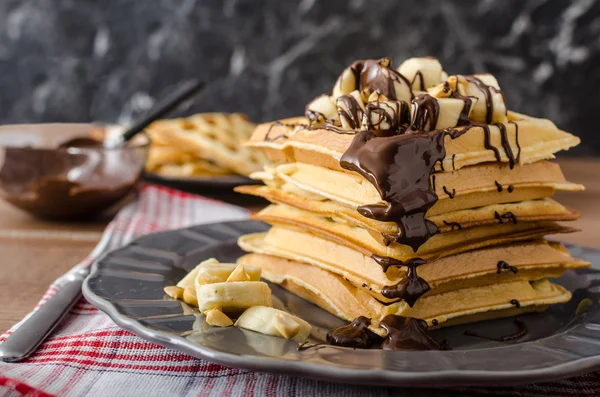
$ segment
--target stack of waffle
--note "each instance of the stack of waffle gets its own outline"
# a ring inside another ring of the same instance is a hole
[[[262,267],[264,277],[348,321],[363,315],[371,319],[370,330],[385,336],[378,323],[389,314],[422,319],[432,328],[545,310],[549,305],[569,301],[571,293],[548,280],[570,269],[589,266],[586,262],[572,257],[560,243],[544,240],[545,235],[575,231],[556,222],[576,220],[578,214],[550,198],[555,191],[580,191],[583,186],[566,181],[558,165],[548,161],[557,152],[577,145],[580,139],[557,128],[552,122],[508,111],[496,79],[492,75],[448,76],[435,58],[412,58],[394,70],[389,59],[359,61],[344,70],[331,94],[320,96],[307,105],[306,116],[258,126],[248,145],[265,152],[274,163],[251,177],[263,180],[266,186],[242,186],[237,191],[266,198],[273,204],[253,216],[273,226],[268,232],[243,236],[238,244],[250,253],[239,260],[243,264]]]

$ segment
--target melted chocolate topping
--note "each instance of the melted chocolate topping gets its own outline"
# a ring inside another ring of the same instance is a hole
[[[416,266],[409,266],[407,272],[407,276],[395,285],[388,286],[384,286],[381,292],[383,296],[389,299],[393,299],[400,298],[407,302],[407,304],[412,308],[418,299],[430,290],[430,287],[427,281],[417,275]]]
[[[395,241],[411,246],[415,251],[433,235],[439,231],[431,221],[425,219],[425,213],[438,199],[430,184],[430,176],[436,163],[444,158],[445,151],[443,142],[445,131],[434,131],[430,133],[408,134],[377,138],[372,132],[360,131],[354,138],[352,143],[342,157],[340,163],[342,168],[355,171],[372,183],[387,204],[374,204],[359,206],[358,211],[364,216],[381,221],[395,221],[399,228]]]
[[[387,298],[392,299],[401,299],[407,302],[410,307],[414,306],[415,302],[423,295],[430,290],[429,284],[422,278],[417,276],[416,268],[426,262],[420,258],[413,258],[404,262],[394,258],[372,255],[372,258],[381,266],[383,271],[386,273],[390,266],[407,267],[407,276],[398,283],[390,286],[385,286],[382,290],[382,295]]]
[[[411,131],[423,131],[427,132],[435,129],[439,115],[439,106],[437,99],[427,94],[422,94],[413,99],[412,103],[413,111],[413,117],[411,123]]]
[[[387,350],[442,350],[443,346],[429,336],[427,332],[428,328],[427,323],[423,320],[414,318],[402,317],[394,315],[387,315],[380,323],[380,327],[384,328],[387,332],[387,336],[382,345],[382,349]]]
[[[514,191],[514,187],[513,185],[509,185],[507,189],[508,193],[512,193]]]
[[[406,84],[410,91],[411,86],[410,82],[402,75],[390,67],[391,63],[389,59],[385,59],[378,60],[363,60],[355,62],[350,66],[355,75],[359,91],[365,91],[368,93],[377,92],[393,100],[397,99],[395,84]],[[387,67],[381,64],[387,64]]]
[[[347,325],[330,330],[327,334],[326,339],[330,344],[338,346],[361,348],[369,348],[372,344],[372,340],[367,327],[371,324],[371,320],[363,316],[360,316]]]
[[[464,335],[476,337],[494,341],[502,342],[514,340],[525,336],[528,332],[526,325],[523,321],[519,319],[515,319],[514,322],[517,326],[518,330],[514,333],[500,337],[496,337],[486,336],[480,334],[474,331],[468,330],[464,332]]]
[[[518,272],[518,268],[515,267],[502,260],[497,263],[497,274],[500,274],[503,270],[507,270],[513,273],[513,274],[517,274]]]
[[[521,307],[520,302],[516,299],[512,299],[510,302],[510,304],[514,305],[516,308],[520,308]]]

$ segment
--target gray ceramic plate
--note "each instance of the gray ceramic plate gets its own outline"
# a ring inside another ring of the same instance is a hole
[[[162,287],[174,284],[189,270],[205,258],[215,257],[222,261],[233,261],[244,253],[235,245],[238,235],[266,230],[266,225],[252,221],[243,221],[206,225],[145,236],[125,247],[109,253],[96,262],[83,288],[84,296],[122,327],[152,342],[184,352],[196,357],[235,367],[358,384],[417,386],[486,385],[552,380],[600,369],[600,268],[568,272],[557,281],[575,293],[569,303],[553,306],[544,313],[521,316],[530,331],[525,337],[509,342],[495,342],[463,335],[466,329],[490,336],[514,333],[516,326],[512,319],[503,319],[456,327],[432,332],[435,339],[448,341],[453,351],[404,351],[360,350],[330,346],[320,346],[299,351],[295,342],[234,328],[214,328],[207,325],[202,316],[185,304],[165,297]],[[345,324],[341,320],[277,286],[272,286],[274,294],[287,310],[313,323],[312,342],[322,342],[327,330]],[[571,246],[572,254],[600,265],[600,251]]]

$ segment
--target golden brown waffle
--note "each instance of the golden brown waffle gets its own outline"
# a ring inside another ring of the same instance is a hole
[[[151,150],[149,170],[160,170],[160,166],[177,164],[183,172],[195,175],[235,173],[247,175],[262,168],[266,161],[265,157],[260,153],[244,147],[242,143],[248,139],[255,128],[255,124],[251,123],[246,116],[241,114],[205,113],[182,118],[156,121],[148,127],[146,131],[154,143],[154,155]],[[177,167],[166,167],[173,172]],[[179,151],[180,157],[175,154]],[[193,162],[195,165],[186,165]]]
[[[428,296],[455,289],[522,280],[531,281],[549,277],[559,277],[566,269],[588,267],[590,263],[571,257],[561,244],[547,242],[543,240],[516,242],[473,250],[430,261],[419,268],[421,276],[427,281],[431,288]],[[391,267],[384,272],[381,266],[368,255],[338,243],[327,240],[312,234],[292,231],[285,234],[288,239],[266,239],[267,235],[262,232],[241,237],[237,243],[247,252],[272,255],[313,265],[341,276],[356,287],[366,291],[382,302],[394,301],[381,296],[383,286],[397,283],[406,276],[406,268]],[[497,270],[500,259],[510,264],[511,268]],[[297,248],[301,244],[308,244],[311,248],[310,252],[305,252]]]
[[[378,326],[379,320],[389,314],[420,318],[433,325],[434,320],[438,326],[477,321],[543,310],[550,304],[568,301],[572,295],[563,288],[544,279],[532,282],[520,281],[455,290],[433,296],[424,296],[411,308],[404,302],[400,302],[384,305],[367,292],[356,287],[340,276],[314,266],[269,255],[248,254],[237,261],[249,266],[261,266],[263,278],[280,285],[294,293],[316,304],[335,315],[349,321],[361,315],[372,319],[371,330],[381,335],[385,335]],[[516,299],[519,303],[519,309],[509,302]]]

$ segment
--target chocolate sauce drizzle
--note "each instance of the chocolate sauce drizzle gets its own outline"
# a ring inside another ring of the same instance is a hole
[[[391,135],[398,131],[402,131],[408,128],[408,123],[410,119],[410,111],[406,102],[402,101],[387,101],[385,102],[371,102],[366,105],[363,119],[366,123],[366,129],[370,131],[376,131],[380,132],[379,136]]]
[[[455,222],[447,222],[445,219],[443,222],[446,226],[450,226],[451,227],[451,231],[458,230],[462,230],[462,226],[459,223]]]
[[[510,304],[514,305],[516,308],[520,308],[521,307],[520,302],[516,299],[512,299],[510,302]]]
[[[476,337],[493,341],[504,342],[518,339],[526,335],[528,331],[526,324],[522,320],[518,319],[514,319],[514,323],[518,327],[517,331],[511,334],[499,337],[495,337],[482,335],[474,331],[468,330],[464,332],[464,335]]]
[[[297,347],[297,351],[304,351],[310,349],[319,350],[324,348],[328,346],[327,344],[321,343],[316,344],[314,343],[304,342]]]
[[[502,260],[497,263],[497,272],[495,273],[500,274],[503,270],[507,270],[513,273],[513,274],[517,274],[518,272],[518,268],[515,267]]]
[[[357,101],[353,96],[349,95],[343,95],[337,99],[338,111],[340,118],[348,124],[352,129],[356,129],[360,128],[363,117],[363,111]]]
[[[453,188],[451,193],[449,190],[445,187],[447,186],[443,186],[443,191],[448,195],[450,199],[453,199],[455,196],[456,192],[454,188]]]
[[[496,185],[497,189],[498,192],[502,192],[503,191],[503,187],[498,181],[494,181],[495,185]]]
[[[420,258],[412,258],[406,261],[402,261],[394,258],[381,256],[373,254],[372,258],[381,266],[384,273],[392,266],[407,268],[407,276],[395,285],[385,286],[381,292],[383,296],[389,299],[403,299],[412,308],[419,298],[430,290],[430,287],[426,280],[418,276],[416,270],[418,266],[425,264],[424,260]]]
[[[499,221],[500,225],[506,222],[512,222],[513,224],[517,224],[518,220],[516,216],[511,212],[507,212],[501,215],[496,211],[494,213],[495,218]]]
[[[388,315],[380,321],[380,327],[384,328],[387,332],[387,336],[381,347],[385,350],[444,350],[448,348],[436,341],[427,333],[428,329],[427,323],[423,320],[414,318],[402,317],[395,315]]]
[[[330,330],[327,334],[326,338],[327,342],[333,345],[339,346],[359,348],[368,348],[372,346],[373,340],[368,329],[369,325],[371,324],[371,320],[363,316],[360,316],[353,320],[350,324]]]
[[[398,85],[406,84],[411,92],[412,120],[408,121],[408,111],[401,108],[395,113],[388,113],[380,105],[368,104],[365,112],[376,112],[376,118],[363,114],[363,122],[369,130],[379,131],[384,123],[392,128],[385,134],[359,130],[340,161],[341,167],[359,173],[376,188],[384,202],[359,206],[358,211],[361,215],[380,221],[398,223],[398,232],[393,235],[383,235],[388,245],[391,241],[410,246],[415,253],[425,242],[439,231],[435,224],[425,218],[425,214],[438,200],[433,172],[436,164],[443,161],[445,155],[444,138],[448,134],[453,140],[475,127],[482,128],[484,135],[484,145],[487,150],[492,150],[497,161],[501,161],[500,150],[491,143],[490,124],[493,118],[492,92],[502,92],[472,76],[466,76],[467,80],[477,86],[486,98],[486,124],[469,121],[468,116],[473,103],[472,99],[451,90],[448,83],[443,87],[451,92],[450,97],[461,99],[464,103],[457,125],[465,128],[449,128],[445,130],[436,130],[440,111],[438,100],[426,93],[413,97],[412,84],[403,76],[391,68],[389,59],[357,61],[350,67],[356,78],[358,88],[362,93],[377,92],[393,100],[397,99],[396,91]],[[429,290],[428,283],[417,275],[417,268],[423,260],[402,262],[392,258],[386,260],[373,256],[385,271],[390,266],[404,266],[408,268],[407,277],[396,285],[383,287],[382,293],[385,297],[403,299],[412,307],[417,299]],[[354,98],[347,100],[345,96],[340,98],[344,106],[339,116],[349,125],[358,129],[359,107]],[[519,160],[521,150],[517,140],[518,152],[516,158],[509,143],[505,125],[495,124],[499,129],[503,148],[512,168]],[[501,215],[495,214],[499,222],[510,221],[516,222],[516,218],[511,212]],[[449,191],[444,185],[443,190],[452,200],[456,193],[455,189]],[[423,75],[418,76],[423,86]],[[452,169],[456,167],[452,156]]]
[[[396,84],[406,84],[412,96],[411,83],[401,74],[389,66],[391,66],[391,62],[388,57],[378,60],[363,60],[355,62],[351,65],[351,69],[355,75],[358,85],[357,89],[368,93],[377,92],[393,100],[397,100],[396,88]]]
[[[514,191],[514,187],[513,185],[509,185],[507,189],[508,193],[512,193]]]
[[[273,137],[270,136],[271,133],[273,128],[277,126],[283,126],[288,128],[293,131],[295,128],[300,127],[307,127],[306,125],[302,124],[289,124],[283,123],[279,121],[274,121],[269,127],[264,139],[265,142],[271,142],[281,138],[289,139],[289,135],[282,133]]]

